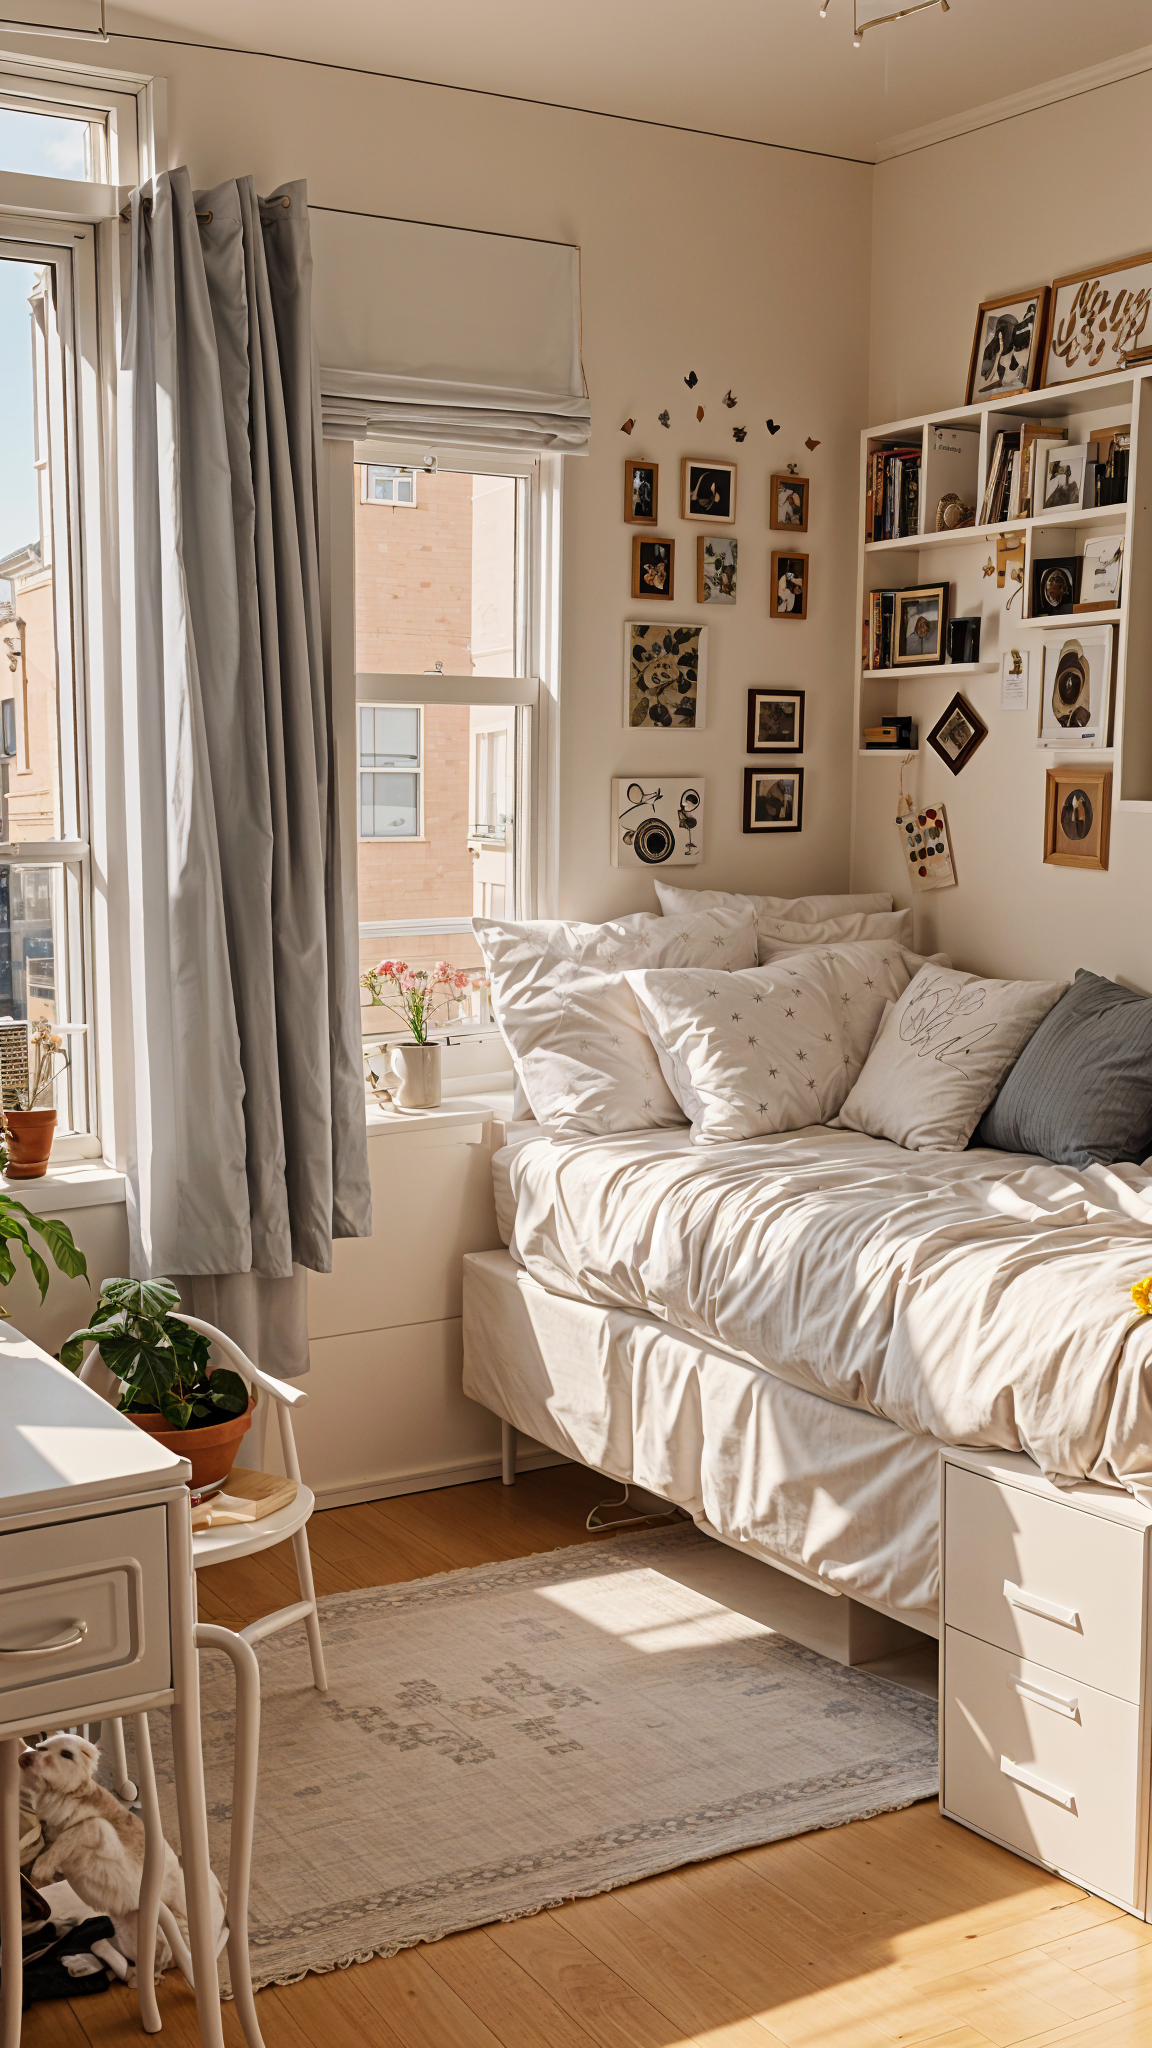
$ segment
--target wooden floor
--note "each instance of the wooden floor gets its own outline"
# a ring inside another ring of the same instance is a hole
[[[718,2048],[884,2048],[896,2042],[942,2048],[1076,2043],[1078,2048],[1152,2048],[1152,1929],[942,1820],[927,1804],[655,1878],[602,1897],[259,1994],[257,2004],[267,2048],[673,2048],[673,2043]],[[586,1540],[583,1517],[605,1486],[575,1467],[524,1475],[513,1490],[489,1482],[318,1514],[310,1526],[319,1591],[393,1582]],[[26,2048],[118,2048],[141,2035],[135,1995],[118,1987],[93,1998],[36,2006],[25,2017]],[[294,1583],[290,1558],[276,1551],[202,1575],[203,1615],[236,1627],[270,1609]],[[166,2037],[181,2048],[197,2048],[194,2008],[184,1981],[169,1972],[159,1995]],[[232,2005],[223,2029],[230,2048],[243,2048]]]

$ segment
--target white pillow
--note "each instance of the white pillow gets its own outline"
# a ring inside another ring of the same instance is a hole
[[[756,963],[755,919],[749,905],[672,918],[638,914],[599,925],[548,921],[513,923],[475,919],[472,927],[486,959],[495,1015],[533,1115],[563,1135],[603,1135],[683,1124],[683,1110],[665,1083],[624,972],[640,966],[712,965],[719,974]]]
[[[909,1149],[962,1150],[1016,1058],[1067,985],[1060,983],[994,981],[936,966],[923,967],[882,1023],[869,1056],[838,1117],[839,1126],[887,1139]]]
[[[757,922],[759,963],[766,964],[782,954],[803,949],[848,942],[878,941],[894,947],[911,950],[914,942],[913,912],[908,910],[852,913],[820,920],[798,921],[771,918],[762,913]]]
[[[799,922],[812,922],[859,912],[892,911],[893,897],[886,893],[812,895],[807,897],[790,898],[682,887],[656,879],[655,887],[664,915],[684,914],[692,910],[716,909],[751,904],[757,915]]]
[[[922,963],[899,948],[862,944],[806,952],[724,978],[704,970],[639,970],[627,976],[660,1058],[662,1071],[692,1119],[692,1140],[702,1143],[730,1142],[829,1121],[841,1107],[867,1055],[886,1006],[903,992]]]

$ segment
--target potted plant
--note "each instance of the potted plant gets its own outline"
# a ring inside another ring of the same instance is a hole
[[[369,992],[373,1006],[384,1006],[403,1019],[411,1038],[392,1047],[390,1069],[400,1083],[394,1098],[402,1108],[433,1108],[441,1103],[441,1044],[430,1039],[438,1006],[445,1010],[471,987],[470,973],[441,960],[430,969],[413,968],[401,960],[385,959],[361,976],[361,986]],[[385,988],[394,992],[386,997]]]
[[[168,1278],[140,1281],[113,1278],[103,1281],[93,1322],[68,1338],[59,1351],[60,1362],[75,1372],[83,1362],[87,1343],[98,1345],[102,1362],[121,1381],[117,1405],[133,1422],[191,1464],[193,1497],[201,1498],[218,1490],[227,1480],[255,1404],[245,1381],[230,1369],[210,1366],[210,1341],[171,1312],[179,1307],[179,1292]]]
[[[9,1179],[42,1177],[46,1174],[58,1115],[51,1101],[55,1080],[71,1064],[61,1039],[47,1020],[40,1020],[31,1031],[29,1039],[29,1087],[19,1092],[16,1107],[3,1111],[3,1123],[8,1142],[8,1158],[4,1170]]]
[[[87,1277],[86,1259],[73,1240],[70,1230],[62,1221],[33,1214],[25,1205],[0,1188],[0,1287],[8,1285],[14,1277],[16,1268],[9,1246],[13,1241],[28,1260],[38,1287],[41,1303],[45,1299],[50,1279],[49,1267],[43,1255],[29,1240],[28,1230],[32,1229],[41,1237],[56,1267],[69,1278]],[[0,1317],[7,1318],[10,1311],[0,1303]]]

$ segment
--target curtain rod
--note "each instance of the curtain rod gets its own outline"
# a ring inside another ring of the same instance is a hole
[[[203,213],[198,212],[196,216],[198,224],[207,225],[211,223],[213,218],[213,214],[211,210]],[[119,221],[126,223],[130,222],[131,216],[130,204],[119,211]],[[151,214],[153,205],[151,198],[146,196],[142,202],[142,209],[147,214]],[[279,202],[285,209],[289,208],[291,203],[289,195],[282,195]]]

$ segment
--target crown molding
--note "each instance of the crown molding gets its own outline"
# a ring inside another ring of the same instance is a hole
[[[977,106],[952,117],[883,139],[876,145],[875,160],[877,164],[935,146],[950,139],[991,127],[1035,110],[1060,103],[1152,71],[1152,44],[1106,62],[1048,81],[1011,96]]]

